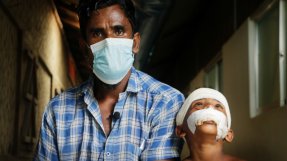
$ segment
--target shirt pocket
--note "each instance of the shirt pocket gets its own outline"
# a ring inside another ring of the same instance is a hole
[[[126,155],[129,155],[123,158],[126,158],[124,159],[133,160],[139,160],[141,155],[142,150],[137,145],[133,144],[128,144],[126,148],[127,148],[125,151]]]

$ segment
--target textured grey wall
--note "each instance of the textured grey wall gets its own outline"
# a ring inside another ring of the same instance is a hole
[[[16,65],[17,47],[18,43],[17,38],[17,29],[9,20],[2,10],[0,10],[0,17],[1,21],[0,26],[1,35],[0,42],[0,80],[1,78],[0,85],[0,90],[1,88],[0,97],[0,137],[0,154],[6,153],[12,148],[13,130],[15,111],[16,89],[16,79],[15,81],[16,73]]]
[[[69,51],[63,31],[61,22],[59,21],[57,13],[52,0],[11,0],[7,1],[3,1],[4,6],[11,17],[9,19],[3,9],[4,8],[0,8],[0,29],[1,33],[0,40],[0,90],[1,88],[0,97],[0,156],[11,155],[14,148],[19,156],[26,156],[26,146],[23,146],[23,129],[27,128],[24,124],[24,120],[28,119],[26,113],[28,106],[26,101],[24,89],[33,82],[24,82],[26,66],[25,62],[27,58],[26,52],[28,51],[32,56],[38,60],[37,63],[36,75],[37,81],[36,85],[37,89],[37,96],[38,102],[35,111],[32,113],[35,118],[36,139],[38,139],[40,125],[43,112],[50,98],[55,95],[54,91],[71,87],[71,82],[68,75],[68,69],[67,58]],[[21,67],[19,80],[16,80],[17,68],[17,54],[21,56],[22,63]],[[19,102],[16,102],[17,89],[19,92]],[[20,38],[17,31],[21,30]],[[16,23],[11,23],[11,18]],[[15,86],[19,83],[19,89]],[[18,24],[18,30],[15,24]]]

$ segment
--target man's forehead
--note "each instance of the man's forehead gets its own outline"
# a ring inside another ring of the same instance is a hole
[[[91,13],[91,15],[100,17],[101,16],[106,16],[116,18],[122,18],[118,16],[122,16],[126,18],[127,18],[125,14],[123,9],[117,4],[113,4],[115,5],[107,6],[107,7],[95,10],[94,9]]]
[[[128,19],[122,10],[123,9],[119,9],[111,10],[113,9],[105,10],[106,9],[110,7],[116,7],[114,6],[109,6],[109,7],[97,10],[92,12],[91,17],[88,24],[92,25],[90,27],[102,28],[106,28],[107,26],[108,23],[109,25],[109,27],[124,26],[129,26],[131,25]]]

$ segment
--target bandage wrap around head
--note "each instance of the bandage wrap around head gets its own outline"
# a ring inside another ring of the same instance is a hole
[[[231,126],[231,116],[229,106],[227,101],[224,95],[218,91],[210,88],[199,88],[194,91],[188,96],[183,105],[179,111],[176,117],[176,123],[178,126],[182,124],[186,114],[189,108],[194,101],[205,98],[209,98],[214,99],[222,103],[225,109],[227,117],[227,126],[229,130]]]

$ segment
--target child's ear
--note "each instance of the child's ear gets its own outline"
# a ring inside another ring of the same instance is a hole
[[[179,137],[184,138],[186,134],[186,132],[184,132],[182,125],[176,126],[176,130],[175,128],[176,132],[176,135]]]
[[[229,129],[229,130],[225,138],[225,140],[229,143],[231,143],[234,137],[234,134],[232,129]]]

